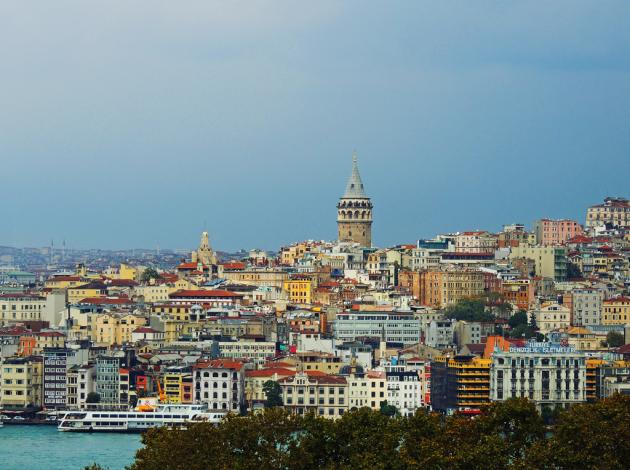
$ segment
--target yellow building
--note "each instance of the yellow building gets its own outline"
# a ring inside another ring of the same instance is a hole
[[[181,289],[176,288],[173,284],[160,284],[156,285],[138,286],[134,288],[134,294],[143,297],[145,303],[167,302],[169,299],[169,294]]]
[[[290,275],[287,271],[275,269],[254,268],[240,271],[226,271],[222,274],[224,278],[236,284],[254,285],[260,287],[271,287],[279,290],[283,288],[284,281],[288,279]]]
[[[418,283],[411,286],[412,293],[417,297],[422,305],[429,306],[436,308],[443,308],[454,304],[463,299],[479,296],[484,293],[484,277],[482,272],[462,269],[457,270],[435,271],[424,271],[416,274],[411,272],[411,284]]]
[[[121,263],[118,274],[118,278],[124,280],[137,280],[138,276],[138,269],[132,266],[122,263]]]
[[[431,375],[431,387],[432,405],[434,409],[445,412],[449,410],[478,410],[490,405],[490,370],[492,359],[468,356],[458,356],[454,357],[444,356],[437,356],[432,364]]]
[[[387,401],[387,386],[386,373],[383,371],[368,371],[366,377],[369,384],[369,407],[373,409],[380,409],[381,404]]]
[[[302,415],[311,412],[319,416],[336,419],[343,415],[348,409],[348,385],[346,379],[338,376],[324,375],[309,375],[303,372],[299,372],[292,376],[283,378],[278,381],[281,388],[284,408],[294,413]]]
[[[522,259],[532,260],[534,266],[535,274],[539,276],[552,279],[556,281],[566,281],[567,269],[566,248],[562,247],[532,246],[520,246],[511,247],[509,257],[510,261]]]
[[[132,341],[132,332],[139,327],[146,325],[146,319],[141,316],[130,314],[106,313],[91,316],[90,335],[91,340],[97,343],[112,345],[114,344],[121,345]]]
[[[572,327],[567,330],[569,345],[578,350],[589,351],[606,350],[607,348],[602,345],[606,339],[606,335],[597,335],[592,331],[583,327]]]
[[[49,278],[45,281],[45,287],[51,289],[64,289],[73,288],[90,283],[88,279],[79,276],[69,275],[62,275],[60,276],[53,276]]]
[[[288,358],[284,358],[283,361],[290,363],[294,361],[295,367],[300,370],[309,371],[315,371],[327,374],[338,374],[340,370],[345,364],[340,357],[330,353],[314,351],[308,351],[304,352],[299,352]]]
[[[624,324],[630,324],[630,297],[618,297],[612,299],[604,300],[603,305],[602,324],[607,325]]]
[[[43,369],[41,357],[26,357],[24,358],[10,358],[5,360],[0,369],[1,390],[0,401],[0,407],[4,409],[20,409],[32,407],[40,407],[42,403],[42,385]]]
[[[264,387],[264,383],[270,380],[277,382],[283,378],[295,375],[295,370],[290,369],[283,367],[274,367],[258,370],[247,370],[245,373],[245,396],[250,410],[254,404],[265,402],[266,398],[263,387]]]
[[[295,276],[284,282],[283,290],[286,292],[288,299],[291,303],[306,304],[312,304],[313,280],[306,276]]]
[[[164,315],[160,316],[152,315],[150,325],[153,328],[164,333],[164,343],[167,344],[178,340],[181,335],[188,335],[200,327],[200,323],[190,323],[185,320],[179,320],[170,315]]]
[[[192,374],[184,372],[165,372],[163,379],[163,390],[166,403],[177,404],[187,404],[192,403]]]
[[[67,291],[68,295],[68,302],[72,304],[77,303],[84,299],[89,298],[94,298],[103,297],[107,296],[107,289],[105,285],[99,282],[91,282],[91,283],[75,287],[70,288],[69,287]]]
[[[0,294],[0,324],[9,324],[27,321],[41,320],[41,314],[46,305],[46,298],[34,294],[14,293]]]

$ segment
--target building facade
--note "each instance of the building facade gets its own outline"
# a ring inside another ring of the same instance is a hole
[[[490,391],[490,398],[494,401],[500,401],[516,397],[524,397],[532,401],[540,408],[544,406],[557,407],[566,407],[572,404],[586,402],[586,358],[584,354],[576,351],[573,347],[563,345],[559,343],[543,342],[529,342],[523,347],[510,347],[508,351],[495,350],[492,359]]]
[[[369,197],[365,194],[363,184],[359,172],[356,156],[353,156],[353,161],[352,172],[347,184],[345,194],[340,198],[337,209],[338,240],[341,242],[352,242],[357,243],[361,246],[368,247],[372,247],[372,224],[373,220],[372,215],[373,206]]]
[[[545,246],[555,246],[563,244],[568,240],[577,236],[583,235],[583,230],[580,224],[574,220],[564,219],[559,220],[541,219],[535,223],[536,240],[538,245]]]
[[[587,209],[586,223],[586,227],[595,227],[609,224],[615,227],[630,227],[630,200],[622,198],[609,198],[604,199],[604,203],[592,206]]]

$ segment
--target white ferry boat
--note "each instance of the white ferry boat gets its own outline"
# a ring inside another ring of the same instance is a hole
[[[219,423],[225,416],[226,412],[209,411],[206,405],[158,405],[154,407],[139,407],[134,410],[126,411],[104,410],[89,410],[60,412],[58,430],[65,432],[143,432],[151,428],[164,426],[173,427],[184,427],[189,423],[202,422]]]

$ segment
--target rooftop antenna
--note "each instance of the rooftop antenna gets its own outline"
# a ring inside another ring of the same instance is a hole
[[[50,260],[49,260],[51,265],[53,264],[54,254],[54,241],[55,240],[51,239],[50,251],[49,256]]]

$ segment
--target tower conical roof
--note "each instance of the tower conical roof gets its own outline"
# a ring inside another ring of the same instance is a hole
[[[355,154],[353,156],[352,172],[347,184],[345,192],[342,198],[352,199],[353,198],[368,198],[364,191],[364,187],[359,172],[357,158]]]

